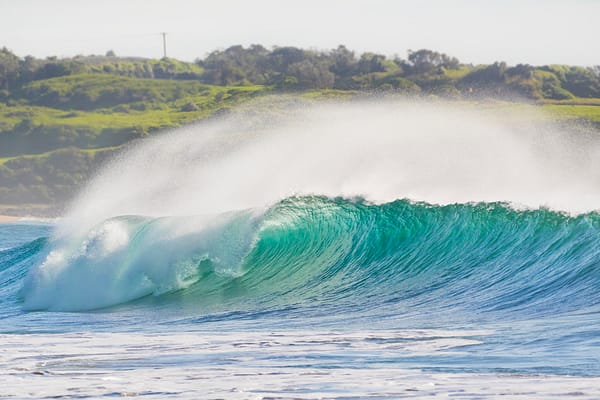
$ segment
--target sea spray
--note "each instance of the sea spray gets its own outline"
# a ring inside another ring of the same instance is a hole
[[[213,214],[235,210],[269,206],[291,195],[360,196],[374,202],[386,202],[404,198],[438,204],[503,201],[535,208],[541,206],[572,212],[583,212],[598,209],[600,202],[599,141],[582,144],[549,125],[509,121],[492,111],[479,112],[476,106],[400,102],[324,104],[286,109],[282,117],[259,111],[177,130],[141,143],[121,156],[100,173],[74,202],[57,231],[68,236],[71,231],[87,232],[96,224],[109,218],[122,215],[159,216]],[[269,109],[269,104],[261,104],[261,109]],[[252,124],[245,119],[251,113]]]

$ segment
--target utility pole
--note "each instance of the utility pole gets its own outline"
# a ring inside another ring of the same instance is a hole
[[[164,54],[163,58],[166,58],[167,56],[166,39],[167,32],[162,32],[161,34],[163,38],[163,54]]]

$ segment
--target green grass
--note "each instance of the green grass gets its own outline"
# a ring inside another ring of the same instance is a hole
[[[93,126],[99,129],[108,128],[121,128],[140,125],[162,127],[175,125],[201,117],[222,106],[229,106],[252,97],[264,91],[265,87],[259,86],[221,87],[201,84],[196,81],[167,81],[132,78],[97,74],[99,75],[77,75],[34,82],[26,87],[36,104],[28,105],[8,106],[0,108],[0,129],[5,130],[28,118],[33,124],[43,125]],[[79,100],[90,106],[83,109],[72,104]],[[54,96],[55,104],[51,104],[49,98]],[[86,101],[80,100],[85,92]],[[102,99],[110,97],[110,101]]]
[[[468,74],[474,70],[473,68],[464,66],[457,69],[454,69],[444,70],[444,75],[449,78],[456,81],[464,77]]]
[[[324,90],[312,90],[300,93],[300,97],[310,100],[342,100],[351,98],[356,96],[360,94],[360,91],[348,90],[343,90],[328,89]]]
[[[542,105],[542,109],[550,114],[550,115],[559,119],[578,119],[585,120],[600,124],[600,105],[596,106],[592,105],[572,105],[552,104]]]
[[[572,98],[574,99],[558,100],[542,100],[542,104],[565,105],[572,105],[579,106],[577,105],[588,106],[600,106],[600,99],[596,98]]]
[[[0,157],[0,165],[2,165],[9,161],[19,159],[31,159],[29,160],[38,159],[42,159],[46,158],[56,152],[62,150],[60,149],[54,150],[37,154],[24,154],[15,156],[5,157]],[[101,152],[110,151],[116,151],[123,147],[121,146],[111,146],[107,147],[88,149],[77,149],[82,153],[87,154],[93,157],[97,154]]]
[[[104,75],[77,75],[35,82],[35,86],[43,93],[49,87],[57,106],[22,104],[0,107],[0,143],[9,143],[11,136],[18,140],[32,130],[37,136],[29,136],[28,140],[39,137],[36,142],[32,142],[31,151],[41,153],[63,147],[75,145],[81,148],[105,147],[111,145],[120,145],[129,138],[142,136],[148,133],[167,128],[175,127],[208,117],[220,110],[231,108],[269,90],[261,86],[245,86],[225,87],[205,85],[195,81],[172,81],[141,79]],[[85,93],[89,101],[84,109],[64,109],[67,105],[81,97],[75,93]],[[124,90],[122,95],[105,94],[105,90]],[[20,155],[24,149],[12,153],[2,152],[4,156]],[[78,139],[73,139],[73,130],[81,132]],[[139,100],[141,92],[150,96],[143,100]],[[53,139],[49,139],[48,134],[53,131]],[[36,148],[34,143],[46,143]],[[38,97],[34,96],[32,102],[37,102]],[[110,97],[110,104],[103,100]]]
[[[211,99],[222,100],[231,97],[238,97],[250,93],[265,90],[262,86],[223,87],[203,84],[195,80],[176,80],[144,79],[105,74],[79,74],[33,82],[24,86],[19,94],[21,101],[28,102],[32,105],[68,110],[82,110],[89,111],[103,109],[113,109],[125,105],[138,109],[159,108],[171,103],[189,99],[203,103]]]
[[[59,95],[54,96],[57,106],[24,104],[0,106],[0,166],[23,155],[31,162],[44,162],[43,157],[63,148],[79,148],[83,153],[121,146],[134,138],[142,138],[157,131],[180,126],[209,117],[216,113],[237,106],[269,90],[261,86],[233,86],[225,87],[206,85],[193,81],[150,80],[97,74],[71,76],[35,82],[41,92],[45,88]],[[82,109],[64,109],[67,105],[80,98],[77,92],[86,93],[89,99],[98,97]],[[104,90],[122,90],[126,94],[107,95]],[[139,93],[151,94],[146,99],[139,100]],[[108,104],[103,100],[106,96],[111,100]],[[30,101],[35,102],[38,97],[34,96]]]
[[[522,102],[503,100],[494,100],[476,101],[460,100],[455,103],[469,108],[475,108],[479,112],[485,113],[490,112],[496,115],[501,115],[505,118],[517,121],[544,122],[578,120],[583,120],[591,122],[595,124],[600,122],[600,106],[588,105],[568,104],[568,102],[552,103],[544,103]]]
[[[124,129],[138,127],[157,129],[175,126],[209,115],[218,106],[214,105],[194,111],[188,112],[181,111],[176,104],[171,104],[161,109],[152,109],[144,111],[111,112],[102,110],[93,112],[84,111],[70,112],[45,107],[31,106],[23,106],[5,109],[0,112],[0,125],[6,130],[14,128],[16,124],[25,119],[29,120],[33,125],[56,126],[90,127],[97,131],[108,128],[115,129]],[[195,101],[200,104],[206,103],[204,98],[191,98],[186,101]]]
[[[157,60],[155,59],[131,59],[115,57],[93,56],[83,56],[74,58],[76,62],[82,63],[83,67],[80,68],[82,73],[91,73],[110,74],[133,77],[158,79],[170,77],[174,77],[177,79],[198,79],[205,70],[197,64],[185,62],[170,58]]]
[[[50,107],[29,105],[7,106],[0,108],[0,130],[9,131],[23,120],[29,120],[33,125],[50,127],[57,126],[86,127],[98,132],[107,129],[121,130],[142,128],[149,131],[178,126],[209,116],[219,109],[233,107],[242,102],[268,91],[262,86],[220,87],[199,84],[195,81],[191,86],[196,88],[192,92],[202,87],[202,92],[179,97],[171,101],[156,103],[133,102],[129,104],[92,110],[64,110]],[[600,122],[600,99],[577,99],[556,101],[547,100],[542,103],[542,109],[557,118],[584,119]],[[306,99],[320,100],[325,99],[347,99],[360,94],[355,91],[327,90],[314,90],[301,93],[300,96]],[[187,82],[159,82],[137,79],[145,84],[167,87],[169,92]],[[86,77],[83,76],[52,79],[52,85],[68,82],[77,82]],[[115,79],[136,80],[131,78],[108,76],[110,83]],[[168,93],[159,96],[163,99],[175,95]],[[98,82],[106,82],[103,78]]]

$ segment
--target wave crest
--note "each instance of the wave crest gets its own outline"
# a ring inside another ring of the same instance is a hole
[[[149,295],[158,295],[186,288],[199,280],[203,268],[208,268],[216,273],[235,276],[239,273],[242,261],[254,242],[258,221],[257,216],[247,212],[225,214],[215,217],[195,217],[151,218],[136,216],[123,216],[106,220],[81,237],[65,238],[52,242],[40,265],[32,270],[25,281],[22,293],[25,308],[31,310],[43,309],[69,311],[95,309],[123,303]]]
[[[353,304],[357,307],[375,307],[393,304],[403,309],[426,310],[469,309],[474,312],[552,313],[595,305],[600,281],[600,218],[596,212],[575,217],[543,209],[518,211],[499,203],[438,206],[401,200],[378,205],[359,200],[318,197],[291,197],[265,210],[228,213],[213,217],[150,218],[131,216],[108,219],[77,240],[52,242],[41,265],[30,272],[23,289],[24,304],[27,309],[82,310],[112,306],[150,295],[177,294],[195,305],[218,304],[236,309],[257,305],[289,305],[307,302],[333,302]],[[169,302],[169,296],[162,296],[164,304]]]

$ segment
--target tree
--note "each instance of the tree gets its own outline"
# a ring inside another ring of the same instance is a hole
[[[332,65],[330,69],[335,75],[342,77],[346,77],[350,76],[355,72],[357,65],[357,61],[354,52],[349,50],[343,45],[339,45],[336,49],[332,50],[330,54],[330,58],[332,59]]]
[[[19,80],[20,74],[20,59],[16,55],[11,52],[4,46],[0,51],[0,89],[5,89],[3,90],[9,91],[14,87]]]
[[[334,83],[335,77],[325,64],[321,63],[314,63],[308,60],[304,60],[290,65],[288,69],[288,75],[292,76],[296,79],[295,87],[301,89],[321,89],[332,88]]]
[[[363,53],[358,62],[358,71],[362,74],[366,74],[385,71],[385,66],[384,64],[386,57],[383,55],[372,53]]]
[[[594,97],[600,97],[600,77],[596,71],[592,68],[575,67],[571,67],[565,75],[565,82],[563,82],[563,87],[575,95],[581,97],[591,98]]]
[[[425,49],[415,51],[409,50],[408,55],[408,59],[412,66],[415,73],[420,74],[432,73],[442,67],[449,69],[457,69],[460,65],[459,61],[456,57],[451,57],[445,54]]]
[[[502,83],[505,81],[505,77],[507,69],[507,66],[505,62],[495,62],[495,63],[485,67],[476,69],[469,73],[463,78],[462,82],[472,85],[484,85],[486,86],[491,84]]]
[[[506,69],[506,75],[510,77],[519,77],[524,79],[528,79],[532,78],[534,69],[531,65],[525,64],[519,64],[514,67]]]
[[[20,70],[21,70],[20,75],[20,84],[22,85],[26,83],[34,80],[36,75],[36,71],[40,68],[40,60],[38,60],[32,56],[28,55],[21,61]]]
[[[269,54],[268,58],[270,65],[272,69],[279,73],[284,73],[291,64],[298,63],[304,60],[306,57],[304,50],[293,47],[280,47],[275,49]]]

